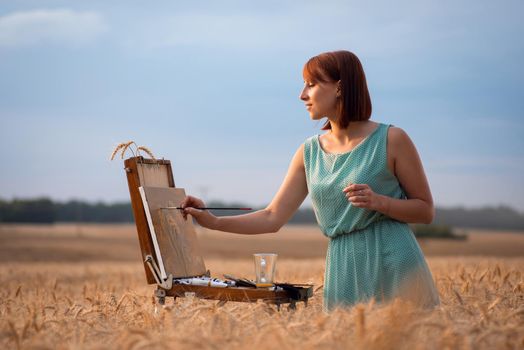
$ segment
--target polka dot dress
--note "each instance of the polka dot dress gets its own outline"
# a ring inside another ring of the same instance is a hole
[[[408,224],[393,219],[378,212],[364,208],[355,207],[349,202],[342,191],[349,183],[368,184],[374,192],[399,199],[407,199],[397,179],[388,169],[386,152],[388,125],[380,123],[374,131],[350,152],[339,154],[326,153],[320,146],[318,135],[308,138],[304,144],[304,160],[307,184],[318,223],[323,233],[329,238],[324,285],[324,310],[329,311],[338,306],[348,306],[374,298],[378,302],[384,302],[396,297],[406,298],[423,307],[433,307],[439,305],[439,298],[433,279],[422,252]]]

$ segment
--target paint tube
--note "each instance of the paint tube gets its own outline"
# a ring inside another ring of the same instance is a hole
[[[234,284],[229,284],[226,282],[222,280],[216,278],[204,277],[194,277],[192,278],[177,278],[173,279],[173,283],[178,284],[192,285],[201,286],[220,287],[224,288],[230,286],[234,286]]]

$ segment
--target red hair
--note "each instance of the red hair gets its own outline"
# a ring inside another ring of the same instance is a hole
[[[350,121],[359,121],[368,120],[371,116],[372,106],[365,75],[361,62],[356,55],[348,51],[335,51],[322,53],[309,59],[304,66],[303,71],[304,79],[311,82],[336,82],[340,80],[340,88],[341,96],[338,101],[337,106],[337,122],[341,128],[347,128]],[[328,120],[321,129],[326,130],[331,129],[331,125]]]

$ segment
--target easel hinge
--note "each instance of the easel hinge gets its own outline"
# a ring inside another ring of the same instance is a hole
[[[172,288],[173,278],[172,274],[169,274],[166,280],[162,280],[160,270],[157,264],[151,255],[147,255],[144,262],[146,263],[154,277],[155,280],[158,286],[164,289],[168,290]]]

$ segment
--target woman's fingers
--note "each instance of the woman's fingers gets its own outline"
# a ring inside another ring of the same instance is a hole
[[[179,207],[183,208],[187,207],[190,202],[192,201],[192,197],[190,196],[186,196],[182,202],[180,203]]]
[[[370,203],[371,199],[372,192],[367,184],[351,184],[342,190],[345,194],[345,195],[349,202],[353,205],[357,207],[366,207]]]
[[[343,191],[343,192],[347,193],[350,192],[354,192],[367,189],[370,187],[366,184],[350,184],[350,185],[344,188]]]
[[[344,189],[345,194],[347,198],[354,197],[365,197],[369,195],[371,191],[370,191],[368,187],[360,187],[357,189],[353,188],[348,190]]]
[[[182,213],[184,219],[187,219],[187,214],[192,214],[190,215],[196,216],[203,211],[194,208],[206,207],[205,206],[204,202],[200,199],[189,195],[184,198],[184,200],[180,203],[179,207],[183,208]]]
[[[345,195],[347,199],[353,206],[361,208],[365,208],[375,210],[380,207],[383,202],[382,195],[378,194],[373,191],[369,185],[365,184],[351,184],[343,190]]]
[[[346,195],[347,199],[352,202],[368,202],[369,200],[369,196],[363,195]]]
[[[187,215],[191,215],[202,227],[210,228],[216,220],[217,218],[208,211],[206,210],[202,210],[192,207],[185,207],[187,208],[183,209],[183,213],[187,216]]]
[[[201,215],[202,212],[203,211],[192,207],[186,207],[183,211],[186,217],[188,213],[189,214],[197,218]]]
[[[200,199],[192,196],[186,196],[186,197],[179,206],[183,208],[190,207],[205,207],[205,206],[204,202]]]
[[[200,199],[196,197],[190,196],[186,196],[179,206],[181,208],[182,214],[185,220],[187,220],[187,216],[190,215],[202,226],[207,228],[212,227],[215,222],[216,224],[217,218],[208,211],[199,209],[197,208],[206,208],[205,202]]]

